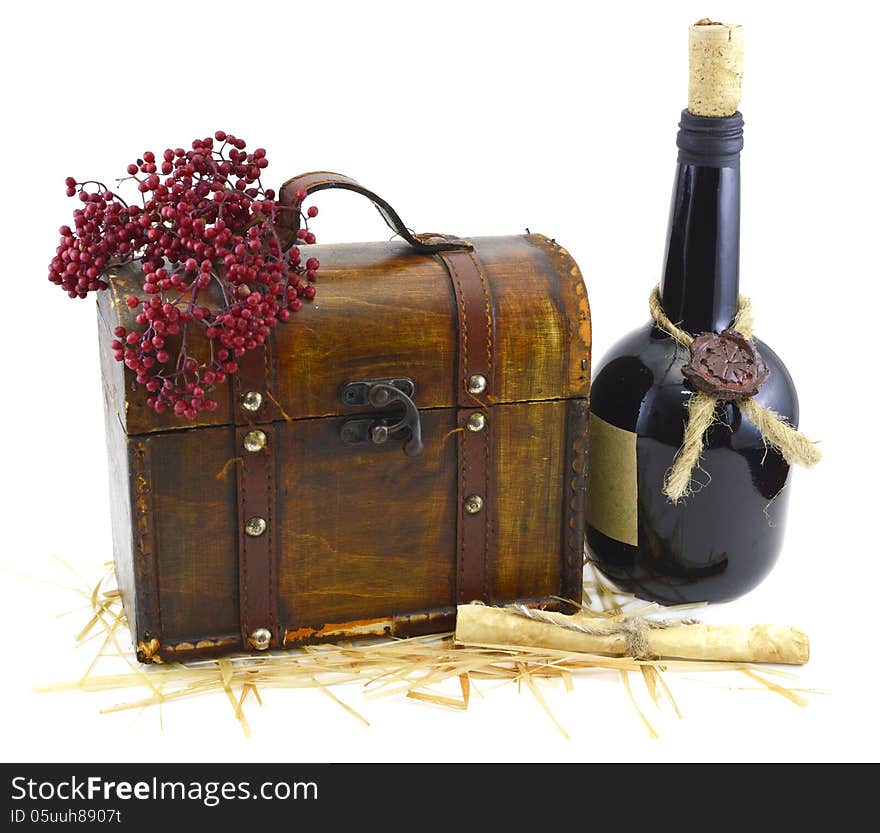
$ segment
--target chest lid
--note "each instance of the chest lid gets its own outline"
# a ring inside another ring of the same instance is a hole
[[[218,409],[200,412],[194,420],[180,419],[169,413],[157,414],[146,404],[148,393],[106,347],[117,325],[136,330],[135,313],[124,303],[127,295],[138,295],[145,279],[135,263],[116,269],[108,277],[109,290],[99,296],[102,361],[106,401],[129,435],[206,426],[347,415],[371,409],[351,383],[373,380],[402,380],[418,410],[461,406],[462,367],[481,358],[492,380],[488,391],[474,390],[463,394],[481,406],[587,396],[590,376],[590,316],[585,286],[577,265],[564,249],[540,234],[475,239],[459,255],[451,238],[416,236],[407,231],[402,240],[380,243],[308,246],[304,251],[321,262],[316,298],[273,329],[268,346],[249,352],[239,360],[240,376],[212,391]],[[309,175],[317,187],[342,187],[369,195],[395,230],[406,229],[389,205],[359,186],[326,184],[328,175]],[[211,346],[201,325],[189,327],[190,353],[208,356]],[[458,271],[470,262],[474,263],[474,297],[463,296]],[[296,192],[308,178],[295,179]]]

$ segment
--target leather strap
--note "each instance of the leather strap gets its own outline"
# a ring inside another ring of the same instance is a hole
[[[388,202],[353,179],[342,174],[324,171],[318,171],[300,175],[289,180],[282,185],[279,196],[281,209],[276,227],[284,250],[295,244],[301,221],[300,208],[296,196],[300,191],[309,194],[328,189],[339,189],[352,191],[370,199],[390,228],[417,251],[430,254],[445,251],[472,249],[471,243],[449,235],[430,233],[416,234],[411,232]]]
[[[271,344],[267,343],[264,347],[245,352],[241,357],[237,357],[238,371],[231,378],[234,397],[233,406],[233,420],[236,425],[249,425],[253,423],[269,423],[282,417],[271,395],[273,387],[273,366]],[[259,405],[255,410],[245,406],[255,403],[254,394],[259,397]]]
[[[439,254],[450,274],[456,298],[459,322],[458,332],[459,336],[457,402],[460,407],[485,406],[494,392],[494,317],[488,283],[473,252],[446,252]],[[473,376],[482,376],[485,381],[485,389],[476,393],[469,392],[469,383]]]
[[[491,515],[491,499],[489,479],[491,440],[491,425],[487,419],[485,427],[476,433],[467,427],[469,419],[476,413],[487,417],[488,412],[482,409],[458,409],[458,492],[459,498],[457,536],[457,603],[468,603],[475,600],[489,601],[488,574],[488,564],[490,551]]]
[[[258,429],[251,426],[236,427],[237,450],[242,459],[238,469],[239,538],[239,591],[242,644],[245,649],[257,649],[254,633],[265,628],[271,635],[271,643],[260,648],[278,646],[277,585],[277,574],[274,551],[277,531],[274,527],[276,520],[275,504],[274,433],[272,425],[261,425]],[[265,437],[265,447],[255,451],[247,451],[246,436],[252,431],[261,431]]]
[[[277,539],[275,502],[276,496],[274,433],[273,423],[277,409],[269,394],[271,387],[271,351],[268,345],[262,349],[248,351],[239,361],[239,372],[235,375],[233,388],[235,424],[235,445],[233,456],[238,461],[237,472],[239,539],[239,605],[242,645],[245,650],[262,650],[280,645],[277,606],[277,574],[275,552]],[[254,632],[267,629],[271,636],[269,646],[254,640]]]
[[[475,600],[490,601],[487,566],[490,559],[492,506],[491,461],[492,416],[489,406],[495,391],[495,365],[493,358],[495,343],[495,318],[489,285],[474,252],[445,252],[439,255],[448,269],[454,290],[458,315],[458,369],[457,373],[458,435],[458,471],[457,602],[465,603]]]

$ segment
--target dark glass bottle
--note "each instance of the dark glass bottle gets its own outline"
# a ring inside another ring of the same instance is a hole
[[[642,598],[670,604],[734,599],[756,586],[770,571],[781,549],[788,492],[789,466],[776,450],[766,447],[757,430],[733,403],[718,404],[716,424],[708,431],[700,467],[694,470],[692,494],[675,505],[662,493],[664,479],[682,442],[687,402],[694,391],[680,372],[690,353],[650,322],[620,340],[600,363],[592,385],[586,535],[592,560],[616,584]],[[726,117],[701,117],[684,110],[678,136],[679,158],[674,187],[661,296],[668,318],[694,335],[729,328],[737,310],[739,283],[740,150],[742,146],[742,119],[739,113]],[[771,373],[755,399],[798,425],[798,402],[792,379],[777,355],[762,341],[755,342]]]

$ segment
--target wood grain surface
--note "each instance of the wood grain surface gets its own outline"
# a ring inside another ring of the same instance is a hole
[[[276,546],[280,624],[288,633],[287,644],[362,632],[390,633],[402,622],[414,632],[447,625],[455,597],[457,500],[456,407],[457,314],[450,280],[442,262],[396,242],[313,247],[322,264],[318,298],[273,332],[271,391],[288,418],[274,421],[271,444],[277,488]],[[130,327],[132,315],[122,299],[137,288],[141,278],[131,266],[117,271],[99,302],[102,362],[110,460],[116,570],[142,660],[225,652],[239,644],[237,464],[243,451],[236,446],[233,416],[240,413],[233,391],[223,392],[217,412],[201,414],[196,425],[153,413],[145,406],[143,390],[112,357],[106,343],[118,321]],[[485,403],[490,432],[492,488],[486,499],[490,534],[488,582],[491,601],[548,597],[573,586],[569,520],[577,515],[579,495],[570,470],[582,456],[580,438],[571,436],[573,402],[584,412],[590,373],[590,319],[583,279],[568,254],[545,237],[531,236],[474,239],[476,252],[492,288],[496,321],[497,395]],[[422,455],[407,457],[399,441],[350,447],[340,437],[346,418],[373,410],[343,406],[339,390],[346,381],[400,375],[414,378],[424,444]]]

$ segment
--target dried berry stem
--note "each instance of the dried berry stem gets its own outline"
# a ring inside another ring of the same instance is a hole
[[[147,401],[159,414],[169,408],[180,417],[193,419],[199,411],[217,409],[214,389],[237,371],[240,357],[264,344],[272,328],[314,296],[319,262],[313,257],[303,262],[298,245],[283,253],[276,227],[279,211],[274,191],[263,186],[260,172],[269,165],[263,148],[247,153],[244,140],[218,130],[214,137],[193,140],[190,150],[166,148],[160,160],[149,150],[127,168],[127,176],[117,181],[137,183],[143,206],[131,206],[99,181],[66,179],[67,193],[84,203],[74,214],[74,227],[62,226],[60,243],[49,268],[49,280],[65,289],[71,298],[84,298],[91,292],[106,289],[105,271],[111,266],[137,261],[144,273],[143,298],[129,296],[125,302],[134,310],[138,329],[116,328],[111,348],[150,393]],[[300,244],[316,242],[307,222],[318,214],[315,206],[302,213],[303,193],[294,209],[301,212]],[[209,356],[193,356],[189,329],[195,321],[203,326]],[[219,288],[220,302],[212,308],[200,299],[213,283]]]

